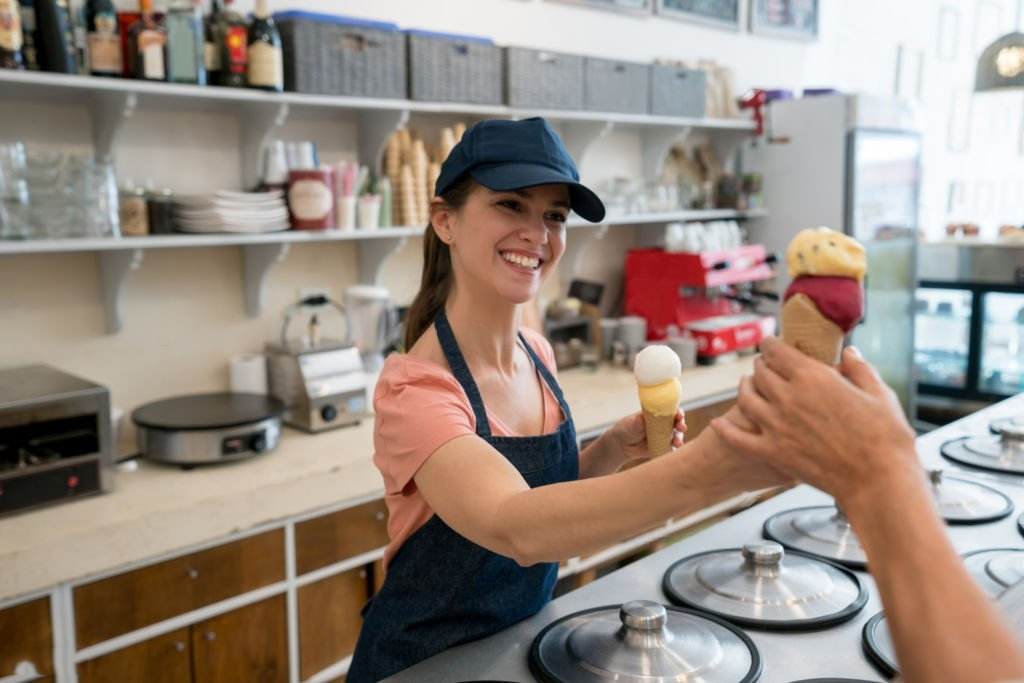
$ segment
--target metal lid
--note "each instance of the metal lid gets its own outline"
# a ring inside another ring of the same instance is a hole
[[[984,436],[964,437],[944,443],[939,450],[944,457],[956,462],[990,470],[1020,474],[1024,474],[1024,441],[1007,436],[1005,431],[998,436]]]
[[[931,470],[929,474],[940,515],[948,522],[954,524],[971,524],[998,520],[1009,515],[1014,509],[1012,501],[1000,491],[982,484],[948,475],[941,470]]]
[[[619,606],[605,606],[572,614],[547,626],[534,640],[530,657],[531,670],[544,683],[587,683],[612,680],[622,683],[684,682],[689,681],[743,683],[755,681],[761,673],[761,659],[754,643],[737,628],[715,617],[639,599]]]
[[[1024,581],[1019,581],[999,595],[996,600],[996,606],[1006,620],[1012,630],[1019,639],[1024,639]]]
[[[1019,532],[1024,536],[1024,511],[1017,517],[1017,527]]]
[[[1007,548],[997,548],[972,552],[962,555],[968,571],[990,597],[995,597],[1001,594],[1008,588],[1024,579],[1024,550]]]
[[[895,653],[888,627],[883,613],[880,612],[869,619],[862,630],[862,638],[863,648],[870,661],[887,677],[892,677],[898,673]]]
[[[1024,416],[1018,416],[1016,417],[1009,417],[993,420],[989,426],[991,431],[996,434],[1018,440],[1024,440]]]
[[[248,425],[281,416],[285,409],[284,403],[274,397],[258,394],[231,392],[196,394],[170,398],[142,405],[134,410],[131,417],[135,424],[143,428],[180,431],[221,429]]]
[[[812,506],[780,512],[767,519],[762,527],[764,536],[779,543],[788,549],[800,551],[835,562],[852,569],[865,569],[867,560],[866,555],[844,513],[837,506]]]
[[[787,553],[779,543],[767,541],[746,544],[742,549],[729,549],[699,553],[674,563],[665,574],[663,585],[665,592],[674,603],[710,612],[740,625],[784,630],[821,627],[847,621],[862,609],[867,599],[867,592],[853,573],[834,564],[794,551]]]

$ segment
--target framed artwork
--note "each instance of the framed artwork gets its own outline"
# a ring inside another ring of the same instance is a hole
[[[950,96],[950,105],[948,119],[947,144],[947,151],[955,153],[960,153],[969,151],[972,116],[972,104],[973,100],[971,92],[961,90],[952,92]]]
[[[656,13],[665,17],[703,24],[717,28],[735,31],[739,31],[740,27],[739,18],[739,0],[656,0],[655,9]]]
[[[944,4],[939,10],[938,17],[938,26],[936,42],[936,56],[939,61],[952,62],[956,60],[959,44],[960,20],[960,8]]]
[[[917,101],[921,100],[921,94],[925,56],[924,50],[902,42],[898,47],[894,93],[896,96]]]
[[[819,0],[750,0],[749,20],[751,33],[773,37],[810,41],[817,39],[819,20]]]
[[[949,183],[947,202],[947,213],[952,214],[962,214],[967,210],[966,184],[961,180],[954,180]]]
[[[591,7],[595,8],[634,13],[643,13],[650,14],[653,0],[548,0],[552,1]]]

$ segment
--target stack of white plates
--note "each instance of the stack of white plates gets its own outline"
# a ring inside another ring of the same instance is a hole
[[[210,194],[196,195],[179,195],[175,197],[173,207],[176,230],[189,233],[263,233],[287,230],[291,226],[282,191],[258,192],[239,192],[220,190]]]

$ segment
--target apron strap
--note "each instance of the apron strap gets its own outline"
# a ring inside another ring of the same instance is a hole
[[[435,317],[434,324],[441,347],[456,379],[460,384],[467,395],[476,420],[476,435],[486,438],[491,437],[491,431],[481,395],[462,354],[459,348],[449,322],[442,306]]]

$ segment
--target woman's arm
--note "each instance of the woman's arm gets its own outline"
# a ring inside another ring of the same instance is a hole
[[[479,437],[467,435],[453,439],[434,452],[416,474],[415,483],[432,509],[458,533],[497,553],[513,558],[523,566],[591,553],[656,526],[671,517],[693,513],[736,494],[791,482],[770,466],[753,463],[732,453],[714,432],[706,430],[699,438],[679,449],[622,472],[530,489],[514,466]]]

